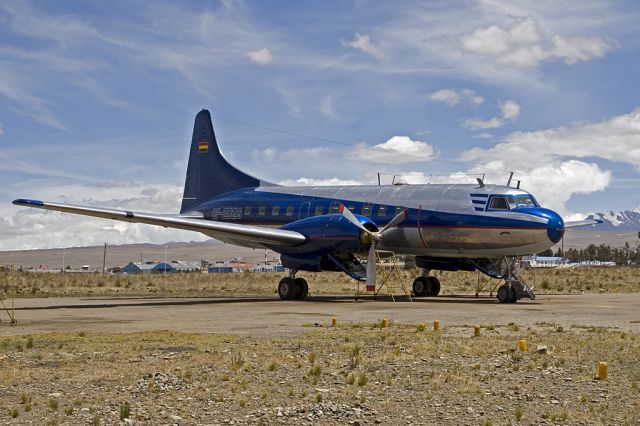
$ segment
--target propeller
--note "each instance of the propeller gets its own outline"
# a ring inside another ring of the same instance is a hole
[[[379,231],[372,231],[363,226],[351,211],[342,204],[338,207],[341,215],[364,232],[371,242],[367,259],[366,286],[367,291],[374,291],[376,287],[376,248],[377,244],[382,238],[384,233],[390,229],[397,226],[408,217],[408,210],[405,209],[393,218]]]

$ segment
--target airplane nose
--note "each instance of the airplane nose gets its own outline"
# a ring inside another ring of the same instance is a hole
[[[548,219],[547,228],[547,233],[549,240],[554,243],[558,243],[562,238],[565,230],[564,227],[564,222],[561,216],[557,213],[551,210],[547,210],[545,215]]]

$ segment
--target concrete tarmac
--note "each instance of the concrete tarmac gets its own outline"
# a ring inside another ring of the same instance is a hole
[[[329,325],[333,316],[341,323],[356,322],[375,322],[385,317],[400,323],[430,323],[437,318],[447,333],[468,332],[466,327],[476,324],[488,324],[505,325],[511,322],[524,326],[545,323],[558,324],[564,327],[579,326],[609,327],[640,334],[640,294],[622,294],[542,295],[536,301],[522,300],[514,304],[499,304],[495,298],[466,296],[444,296],[416,299],[412,303],[401,297],[394,302],[386,298],[375,300],[368,295],[356,302],[352,296],[316,296],[306,301],[284,301],[268,296],[241,296],[226,298],[34,298],[15,300],[15,314],[19,324],[10,327],[6,312],[0,311],[0,335],[9,335],[52,332],[126,332],[164,330],[200,333],[217,333],[269,337],[282,336],[308,331],[313,324]]]

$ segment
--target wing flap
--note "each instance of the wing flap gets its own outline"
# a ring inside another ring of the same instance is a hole
[[[13,201],[14,205],[36,208],[128,222],[133,223],[141,223],[178,229],[200,232],[222,241],[233,241],[237,244],[242,242],[251,247],[263,244],[268,244],[288,246],[295,246],[305,242],[306,238],[303,234],[293,231],[249,225],[221,222],[174,215],[163,215],[122,210],[85,206],[81,206],[26,199],[18,199]]]

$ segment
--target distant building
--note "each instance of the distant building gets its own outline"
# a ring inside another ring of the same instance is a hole
[[[126,274],[155,273],[175,273],[176,269],[169,263],[158,263],[154,262],[136,263],[131,262],[122,268],[121,272]]]
[[[543,256],[528,256],[523,258],[523,262],[529,266],[533,268],[548,268],[557,267],[566,263],[565,259],[561,257]]]

